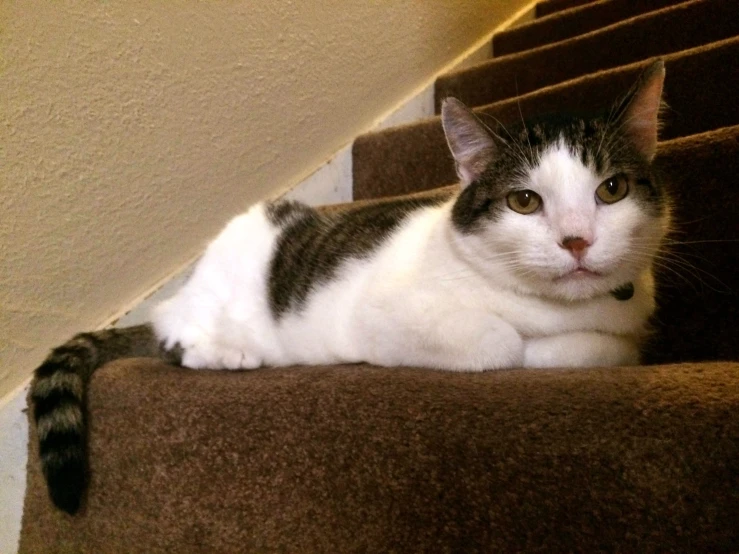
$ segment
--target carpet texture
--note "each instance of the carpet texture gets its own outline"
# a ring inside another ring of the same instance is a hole
[[[30,417],[28,478],[20,553],[361,552],[739,552],[739,292],[739,224],[739,106],[737,102],[739,43],[733,2],[712,0],[627,2],[620,0],[549,0],[536,6],[538,19],[493,39],[494,52],[508,54],[438,80],[436,104],[453,91],[482,113],[506,123],[546,112],[591,110],[628,89],[650,56],[665,58],[668,109],[656,164],[674,198],[675,233],[658,270],[659,306],[643,367],[576,370],[513,370],[470,374],[359,365],[230,372],[189,371],[149,359],[120,360],[99,370],[91,381],[89,399],[91,483],[80,514],[71,517],[51,507],[40,468],[34,422]],[[450,195],[456,178],[437,117],[419,123],[360,136],[353,146],[354,203],[325,209],[344,209],[398,194]]]
[[[651,57],[660,56],[736,36],[739,32],[739,20],[736,3],[724,0],[693,0],[626,20],[611,26],[560,42],[511,55],[493,59],[464,70],[440,77],[436,84],[437,100],[449,96],[455,96],[467,104],[476,106],[496,102],[587,74],[631,63]]]
[[[551,17],[537,19],[527,25],[520,25],[496,34],[493,38],[493,51],[496,57],[519,52],[581,35],[635,16],[679,3],[680,0],[641,0],[637,2],[633,0],[601,0],[555,14]]]
[[[542,371],[517,370],[469,374],[357,366],[281,369],[247,372],[193,372],[142,359],[110,364],[96,375],[90,392],[92,484],[84,513],[74,518],[50,509],[38,465],[30,464],[26,512],[22,552],[298,552],[594,552],[619,547],[619,551],[638,552],[725,551],[735,546],[739,488],[738,364],[724,363],[613,369]]]
[[[452,159],[447,147],[440,120],[437,116],[418,123],[385,130],[358,137],[353,146],[354,199],[366,199],[425,190],[455,182],[456,176]],[[736,100],[736,92],[739,88],[739,36],[708,45],[664,56],[666,70],[665,95],[669,107],[665,114],[665,124],[661,134],[663,140],[699,133],[726,126],[739,124],[739,104]],[[477,111],[506,125],[520,120],[522,114],[527,117],[564,111],[579,112],[600,109],[630,87],[649,62],[640,62],[589,75],[478,108]]]

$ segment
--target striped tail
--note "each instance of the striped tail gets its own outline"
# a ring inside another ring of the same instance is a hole
[[[157,357],[179,364],[179,357],[176,351],[167,352],[162,350],[149,324],[131,327],[78,334],[66,343],[54,349],[41,366],[36,369],[31,389],[31,398],[39,442],[41,463],[51,498],[55,506],[73,515],[78,510],[87,481],[87,435],[85,401],[87,385],[94,371],[106,363],[115,359],[137,357]]]

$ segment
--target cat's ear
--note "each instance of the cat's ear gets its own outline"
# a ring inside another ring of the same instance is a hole
[[[659,127],[659,114],[662,103],[662,94],[665,75],[664,62],[658,60],[649,65],[642,73],[637,82],[617,106],[617,113],[616,124],[625,133],[641,154],[651,161],[656,153]]]
[[[457,172],[463,188],[465,187],[480,177],[480,176],[497,155],[497,147],[490,131],[464,104],[455,98],[445,98],[442,106],[441,119],[448,145],[456,163]]]

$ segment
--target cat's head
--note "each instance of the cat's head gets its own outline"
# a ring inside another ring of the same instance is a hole
[[[554,298],[570,300],[595,297],[636,279],[650,264],[668,227],[668,210],[664,190],[654,178],[650,167],[656,151],[662,90],[665,72],[661,60],[647,67],[629,93],[595,118],[561,117],[493,131],[458,100],[451,98],[444,101],[441,119],[463,189],[452,210],[454,236],[471,262],[517,289]]]

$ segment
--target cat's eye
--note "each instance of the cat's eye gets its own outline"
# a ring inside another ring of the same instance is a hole
[[[629,186],[626,177],[622,175],[616,175],[606,180],[600,184],[596,190],[596,196],[602,203],[611,204],[619,201],[626,197],[629,191]]]
[[[529,190],[521,190],[512,192],[506,197],[509,208],[523,215],[531,214],[538,210],[541,205],[542,201],[541,197],[533,191]]]

